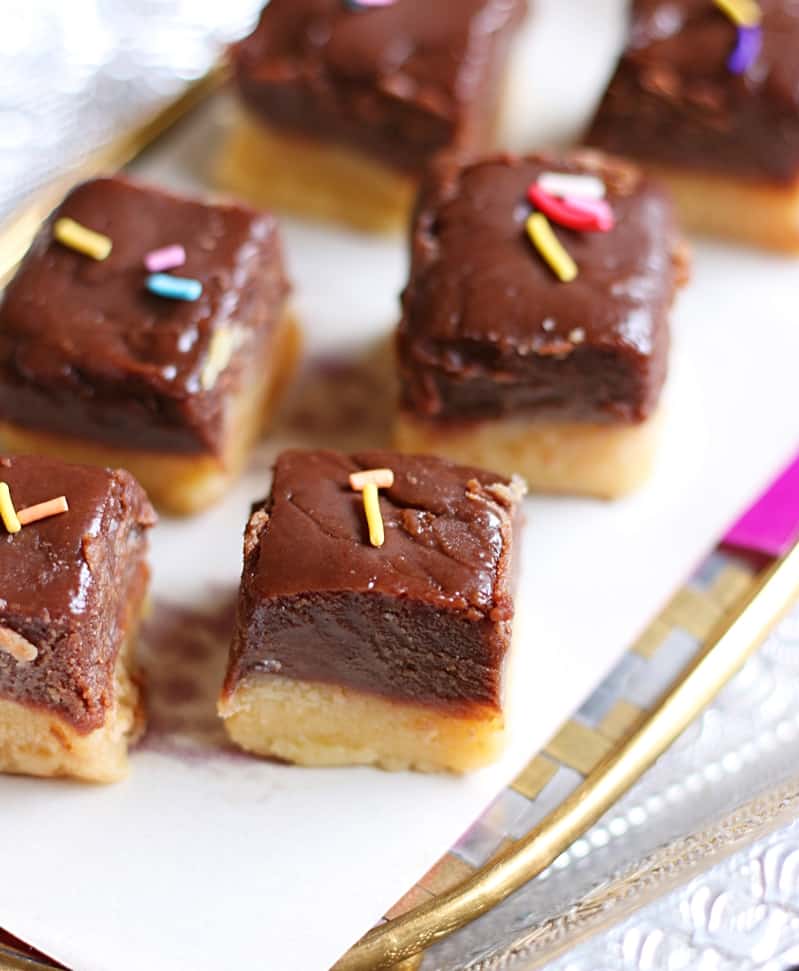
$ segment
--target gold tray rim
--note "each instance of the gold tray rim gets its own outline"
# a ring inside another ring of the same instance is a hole
[[[611,807],[656,760],[742,666],[799,596],[799,540],[788,552],[762,571],[740,604],[714,628],[701,651],[631,733],[614,746],[569,797],[521,839],[449,891],[369,931],[334,966],[333,971],[379,971],[412,959],[435,943],[486,912],[545,869]],[[136,158],[223,85],[229,75],[227,64],[221,60],[170,103],[139,125],[96,151],[64,176],[40,189],[16,214],[0,226],[0,289],[10,278],[43,219],[73,184],[106,171],[116,171]],[[0,959],[13,958],[22,962],[17,966],[45,971],[53,967],[0,945]]]

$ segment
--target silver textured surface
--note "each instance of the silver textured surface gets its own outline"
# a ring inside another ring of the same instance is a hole
[[[118,134],[142,121],[180,93],[186,83],[204,75],[229,41],[247,32],[262,4],[262,0],[27,0],[2,0],[0,7],[0,221],[10,215],[14,207],[39,186],[80,163],[82,159]]]
[[[650,904],[601,937],[577,947],[571,954],[546,966],[551,971],[637,971],[691,969],[698,971],[783,971],[799,963],[799,819],[708,870],[681,889]]]
[[[423,960],[422,970],[520,971],[534,965],[561,932],[580,933],[580,919],[566,920],[579,901],[590,893],[602,898],[602,886],[645,864],[646,858],[667,844],[706,828],[709,854],[716,820],[759,792],[775,786],[796,773],[799,766],[799,608],[795,611],[681,738],[618,804],[545,872],[490,913],[432,949]],[[629,971],[633,969],[777,969],[799,959],[799,821],[745,849],[607,931],[596,934],[567,955],[546,966],[553,971]],[[663,879],[673,880],[681,863],[672,859]],[[603,684],[581,710],[600,704],[596,698],[608,688]],[[695,864],[696,843],[684,863]]]

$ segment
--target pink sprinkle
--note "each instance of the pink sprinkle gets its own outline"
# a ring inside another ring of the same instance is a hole
[[[594,199],[582,198],[570,196],[563,200],[574,209],[594,215],[602,227],[612,228],[614,222],[612,209],[608,202],[604,199]]]
[[[186,255],[184,247],[178,244],[174,244],[149,252],[144,258],[144,263],[147,270],[152,273],[157,273],[176,268],[182,266],[186,260]]]
[[[591,200],[588,204],[586,199],[575,200],[573,196],[557,198],[541,188],[540,184],[532,183],[528,188],[528,200],[548,218],[567,228],[585,232],[607,232],[613,228],[614,222],[612,208],[603,200]]]

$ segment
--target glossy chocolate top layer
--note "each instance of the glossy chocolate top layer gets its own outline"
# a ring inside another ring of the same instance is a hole
[[[44,224],[0,303],[0,418],[52,432],[94,439],[125,447],[188,452],[216,452],[221,446],[225,405],[239,380],[243,364],[272,334],[288,290],[274,217],[235,205],[206,204],[118,178],[103,178],[77,186]],[[170,244],[181,244],[186,250],[186,263],[170,273],[201,281],[201,298],[193,302],[158,297],[144,288],[148,273],[142,261],[147,253]],[[113,240],[109,258],[99,262],[54,240],[53,222],[65,216]],[[212,387],[202,386],[213,334],[224,328],[235,329],[237,350]]]
[[[346,455],[327,451],[288,451],[278,458],[271,497],[255,509],[245,535],[245,557],[236,637],[226,689],[230,693],[239,679],[254,671],[343,684],[384,695],[410,697],[421,702],[497,703],[502,661],[508,643],[513,612],[512,553],[515,510],[524,488],[490,472],[457,466],[438,458],[374,451]],[[394,486],[379,491],[385,546],[375,549],[369,542],[361,494],[350,489],[348,475],[355,470],[389,466],[394,472]]]
[[[270,124],[300,134],[352,145],[399,169],[417,173],[434,152],[446,147],[484,148],[493,131],[507,48],[514,29],[524,16],[527,0],[459,0],[445,3],[426,0],[399,0],[386,6],[358,9],[346,0],[270,0],[253,34],[232,48],[232,57],[239,90],[246,105]]]
[[[546,155],[498,156],[461,167],[451,160],[439,164],[423,183],[413,229],[410,280],[403,296],[403,315],[398,338],[403,407],[422,417],[455,420],[479,420],[520,413],[543,419],[610,421],[637,421],[649,416],[657,403],[666,372],[669,340],[667,318],[678,277],[676,227],[670,201],[632,166],[585,152],[564,158]],[[579,272],[574,282],[560,282],[529,239],[524,226],[532,208],[527,199],[527,188],[545,171],[597,175],[604,181],[616,224],[610,232],[580,232],[555,226],[555,234],[576,262]]]
[[[736,44],[737,29],[712,0],[636,0],[628,45],[587,136],[587,143],[652,162],[719,173],[758,181],[784,183],[799,180],[799,7],[794,0],[759,0],[762,11],[762,50],[742,75],[733,75],[726,64]]]
[[[249,586],[257,598],[284,597],[310,592],[378,592],[428,602],[444,608],[480,612],[503,611],[506,606],[497,600],[496,578],[503,547],[508,481],[491,472],[461,467],[434,457],[406,456],[391,452],[369,451],[347,456],[336,452],[291,450],[281,454],[276,465],[272,493],[263,510],[269,518],[255,516],[247,533],[248,552],[257,551]],[[380,490],[380,505],[387,540],[381,549],[369,544],[361,494],[351,489],[347,478],[352,471],[389,466],[396,476],[392,488]],[[482,487],[499,484],[502,492],[489,506],[473,497]]]
[[[64,494],[70,511],[26,525],[16,534],[8,534],[0,523],[0,626],[24,637],[38,652],[34,661],[22,662],[0,648],[0,696],[56,712],[83,732],[99,727],[112,700],[113,669],[119,647],[140,605],[147,574],[145,530],[155,522],[155,515],[140,486],[129,473],[75,465],[38,457],[0,457],[0,480],[7,483],[17,510]]]

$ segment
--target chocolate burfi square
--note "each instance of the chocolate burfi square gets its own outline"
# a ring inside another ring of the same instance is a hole
[[[420,0],[397,0],[376,5],[349,0],[273,0],[264,9],[253,33],[233,47],[231,56],[238,92],[251,125],[243,127],[243,140],[233,142],[228,181],[266,193],[267,201],[367,225],[408,208],[416,179],[437,151],[487,151],[494,137],[510,42],[526,11],[526,0],[460,0],[456,3],[431,3]]]
[[[68,776],[95,781],[115,781],[127,773],[127,744],[142,729],[143,713],[134,666],[135,637],[148,583],[146,532],[156,518],[143,490],[128,472],[67,464],[39,457],[1,457],[0,482],[5,483],[21,520],[22,510],[64,495],[68,510],[24,525],[12,533],[0,521],[0,574],[4,579],[0,607],[0,771],[46,776]]]
[[[96,179],[74,188],[41,229],[0,302],[0,442],[10,451],[43,452],[104,465],[122,465],[136,474],[156,502],[176,512],[192,511],[216,497],[238,470],[291,363],[296,338],[285,308],[288,291],[275,218],[238,205],[212,204],[176,195],[120,177]],[[161,276],[167,284],[184,281],[201,290],[197,299],[174,299],[152,292],[145,257],[170,245],[184,248],[183,263]],[[59,241],[56,230],[65,219],[106,238],[112,244],[107,257],[98,260]]]
[[[422,187],[412,234],[410,278],[402,299],[403,313],[397,341],[401,395],[396,441],[403,450],[439,453],[450,458],[524,476],[532,488],[613,496],[637,484],[648,470],[660,394],[666,376],[669,344],[668,313],[683,268],[670,200],[632,166],[590,151],[564,157],[542,154],[523,157],[503,155],[463,164],[448,159],[434,168]],[[608,231],[588,232],[553,224],[552,232],[576,264],[576,278],[563,283],[530,240],[526,227],[535,207],[528,200],[529,187],[550,174],[588,177],[603,186],[613,223]]]
[[[742,5],[755,11],[755,24],[741,27],[714,0],[635,0],[627,45],[587,135],[587,143],[637,159],[671,183],[687,227],[785,249],[799,250],[799,7],[791,0],[768,0]]]
[[[467,770],[489,762],[499,751],[505,726],[504,693],[514,611],[515,564],[523,483],[477,469],[458,466],[442,459],[376,451],[347,455],[330,451],[291,451],[278,456],[270,497],[254,507],[245,535],[245,556],[234,639],[220,709],[231,738],[247,750],[305,764],[370,763],[392,768]],[[370,545],[361,495],[350,487],[349,474],[374,467],[393,471],[393,484],[379,493],[386,542],[380,548]]]

